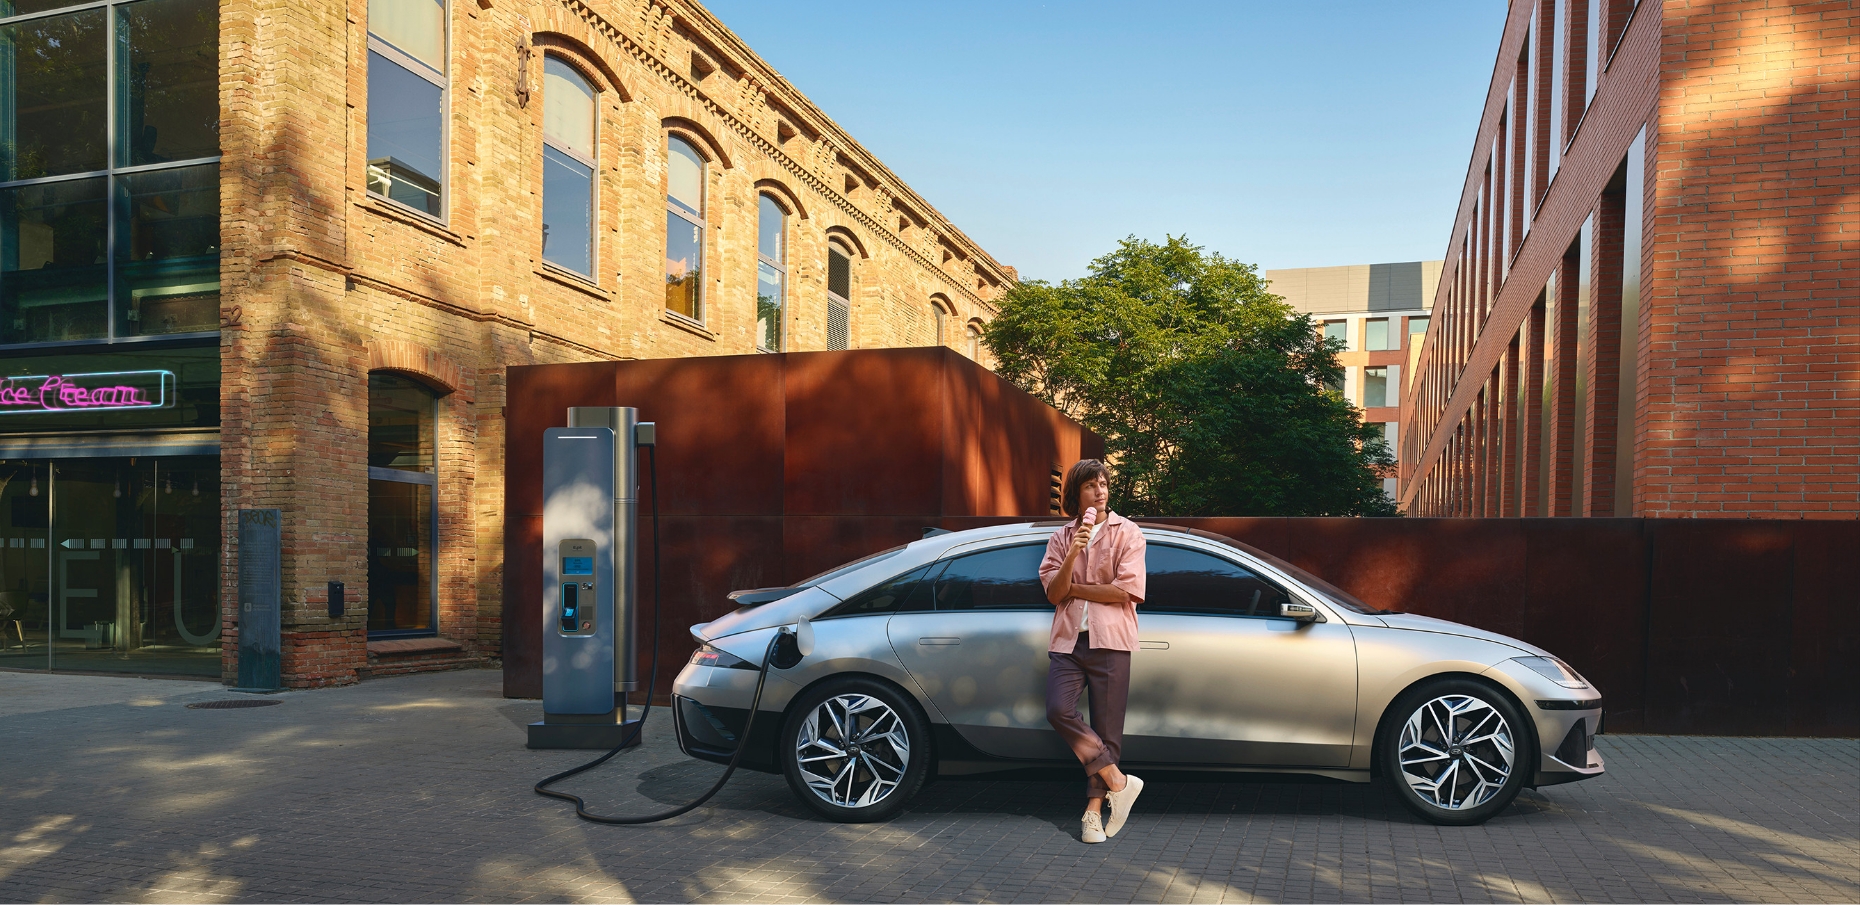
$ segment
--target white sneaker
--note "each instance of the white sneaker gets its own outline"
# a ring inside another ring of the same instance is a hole
[[[1081,840],[1086,843],[1101,843],[1106,841],[1107,835],[1102,825],[1099,812],[1093,811],[1088,811],[1083,815]]]
[[[1122,791],[1106,791],[1106,806],[1110,808],[1110,817],[1104,829],[1105,837],[1115,836],[1123,827],[1132,807],[1144,788],[1144,782],[1138,776],[1126,774],[1127,785]]]

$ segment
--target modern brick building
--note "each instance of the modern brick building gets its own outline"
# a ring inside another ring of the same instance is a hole
[[[979,356],[978,330],[1015,274],[968,239],[698,4],[689,0],[136,0],[17,0],[0,11],[0,485],[0,666],[230,675],[237,627],[234,520],[241,509],[282,510],[283,669],[288,686],[350,682],[372,673],[476,662],[500,650],[504,422],[506,365],[927,345]],[[329,582],[344,582],[344,614],[331,614]]]
[[[1381,425],[1392,450],[1399,456],[1403,390],[1414,371],[1411,363],[1418,355],[1421,336],[1428,330],[1429,314],[1441,268],[1441,261],[1268,270],[1263,273],[1273,291],[1300,313],[1311,314],[1327,337],[1343,340],[1345,349],[1338,357],[1345,371],[1341,392],[1363,412],[1364,422]],[[1392,475],[1384,479],[1384,491],[1392,498],[1398,497],[1398,478]]]
[[[1855,4],[1709,0],[1516,0],[1510,7],[1419,364],[1404,415],[1402,503],[1420,515],[1853,518],[1860,514],[1860,54]]]

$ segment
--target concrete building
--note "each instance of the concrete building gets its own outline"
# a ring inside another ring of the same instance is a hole
[[[1283,297],[1298,312],[1312,315],[1326,336],[1344,340],[1346,350],[1338,356],[1345,370],[1342,393],[1362,411],[1365,423],[1382,424],[1392,451],[1397,453],[1399,470],[1403,392],[1412,374],[1421,335],[1428,329],[1430,309],[1441,270],[1441,260],[1364,265],[1268,270],[1264,272],[1270,291]],[[1384,479],[1384,489],[1392,499],[1398,495],[1398,477],[1392,474]]]
[[[1502,37],[1447,250],[1447,261],[1404,417],[1402,503],[1418,515],[1853,518],[1860,512],[1860,175],[1854,161],[1860,138],[1855,5],[1761,0],[1513,0]]]
[[[234,528],[241,509],[282,510],[283,670],[288,686],[351,682],[370,673],[473,663],[499,654],[504,508],[503,433],[506,365],[929,345],[979,356],[978,330],[1015,274],[978,247],[696,2],[679,0],[359,0],[318,4],[264,0],[47,1],[6,5],[0,35],[0,447],[0,666],[230,675],[238,620]]]

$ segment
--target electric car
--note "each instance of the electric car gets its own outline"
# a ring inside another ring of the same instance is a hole
[[[1134,653],[1121,764],[1138,773],[1173,770],[1317,774],[1357,782],[1383,779],[1412,812],[1437,824],[1480,823],[1506,808],[1521,789],[1591,778],[1605,771],[1592,740],[1603,716],[1600,692],[1557,657],[1526,642],[1457,623],[1370,607],[1328,582],[1265,552],[1211,532],[1140,523],[1147,545],[1147,597],[1138,608],[1140,649]],[[883,820],[899,812],[929,776],[1078,763],[1047,722],[1045,688],[1052,609],[1036,574],[1049,537],[1060,522],[1032,522],[926,536],[787,587],[734,592],[736,611],[690,630],[700,646],[676,679],[672,709],[681,747],[688,756],[723,763],[741,750],[742,767],[785,775],[797,797],[827,819],[850,822]],[[754,722],[747,717],[763,669],[768,673]]]

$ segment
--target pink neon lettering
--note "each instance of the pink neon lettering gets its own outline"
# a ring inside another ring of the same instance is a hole
[[[20,383],[20,378],[0,378],[0,406],[18,409],[49,411],[94,408],[158,407],[158,403],[150,399],[143,388],[119,385],[86,388],[61,375],[45,377],[36,387]]]

